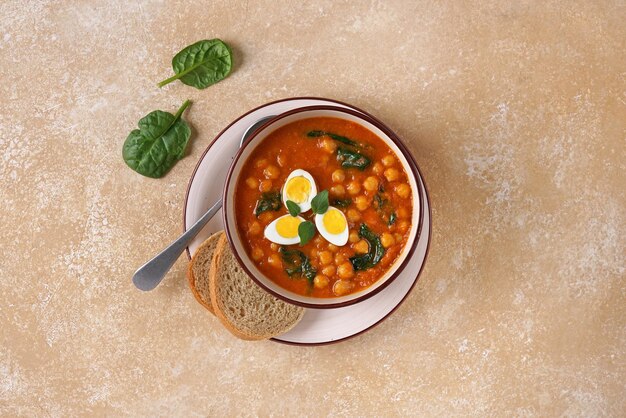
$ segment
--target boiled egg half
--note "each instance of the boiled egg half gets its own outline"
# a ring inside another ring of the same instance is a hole
[[[317,214],[315,217],[315,224],[322,237],[331,243],[337,246],[342,246],[347,243],[349,235],[349,230],[346,218],[342,211],[330,205],[328,209],[324,214]]]
[[[282,199],[285,206],[288,199],[299,205],[301,212],[306,212],[311,209],[311,201],[316,196],[317,192],[316,184],[311,174],[304,170],[300,169],[296,169],[290,173],[286,180],[282,190]]]
[[[294,217],[290,215],[284,215],[274,220],[265,228],[264,233],[265,238],[276,244],[285,245],[290,245],[300,243],[300,238],[298,234],[298,228],[300,224],[306,220],[299,216]]]

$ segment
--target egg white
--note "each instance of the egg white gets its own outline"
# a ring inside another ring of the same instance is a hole
[[[324,214],[315,214],[315,224],[317,229],[324,239],[337,246],[341,246],[345,245],[348,241],[349,233],[349,229],[347,219],[346,221],[344,230],[338,234],[333,234],[328,231],[325,227],[323,222],[323,218]],[[329,206],[328,210],[334,209],[339,211],[345,220],[345,214],[341,211],[333,206]]]
[[[310,183],[311,187],[308,198],[305,202],[299,203],[298,204],[302,213],[309,211],[311,208],[311,202],[313,198],[317,195],[317,187],[315,182],[311,174],[304,170],[300,169],[296,169],[291,172],[285,181],[285,182],[281,191],[282,198],[285,208],[287,200],[289,200],[285,193],[285,187],[289,180],[295,177],[301,176],[305,178]]]
[[[279,220],[285,217],[291,217],[291,215],[285,215],[276,219],[269,224],[267,226],[264,231],[264,236],[269,240],[274,243],[282,245],[290,245],[299,243],[301,238],[297,235],[293,238],[287,238],[280,235],[276,229],[276,225]],[[306,220],[299,216],[295,217],[301,221],[299,222],[303,222]]]

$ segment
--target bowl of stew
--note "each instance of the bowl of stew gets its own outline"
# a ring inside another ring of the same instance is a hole
[[[371,116],[348,109],[331,106],[310,106],[292,110],[279,115],[262,126],[241,147],[230,166],[223,192],[223,218],[228,241],[241,266],[256,283],[275,296],[294,304],[310,308],[336,308],[360,302],[376,294],[393,281],[410,261],[417,244],[423,221],[421,196],[415,161],[400,139],[386,126]]]

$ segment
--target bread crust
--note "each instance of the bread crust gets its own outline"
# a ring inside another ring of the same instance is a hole
[[[205,248],[211,246],[215,240],[219,240],[224,235],[224,231],[218,231],[205,240],[197,249],[189,263],[187,270],[187,277],[189,286],[193,295],[197,301],[211,313],[215,314],[212,304],[210,299],[206,301],[201,296],[196,287],[196,279],[193,272],[193,268],[194,264]],[[207,280],[210,280],[210,271],[207,275]],[[215,255],[215,251],[214,251],[212,259]]]

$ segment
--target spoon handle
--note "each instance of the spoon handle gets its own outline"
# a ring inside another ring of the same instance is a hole
[[[147,291],[154,289],[159,284],[183,251],[188,245],[188,244],[208,222],[222,207],[222,200],[220,199],[190,228],[175,241],[136,271],[132,279],[135,286],[140,290]]]

